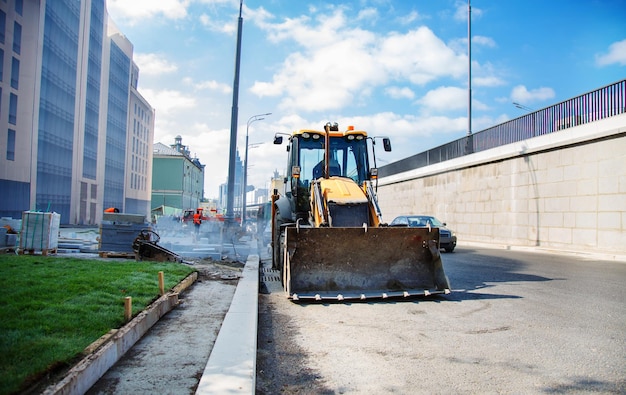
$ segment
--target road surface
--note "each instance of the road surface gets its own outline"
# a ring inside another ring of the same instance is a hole
[[[399,301],[379,301],[362,303],[296,304],[287,300],[275,282],[268,281],[259,303],[259,339],[257,359],[257,394],[359,394],[392,393],[467,394],[538,393],[597,394],[626,393],[626,263],[594,260],[551,254],[480,248],[459,248],[452,254],[443,254],[445,268],[453,289],[452,295]]]

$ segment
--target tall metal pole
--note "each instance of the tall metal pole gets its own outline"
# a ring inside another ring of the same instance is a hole
[[[249,145],[248,140],[248,133],[249,127],[251,123],[265,119],[264,116],[272,115],[270,113],[254,115],[248,119],[247,124],[246,130],[245,149],[244,164],[243,175],[243,181],[242,204],[242,214],[241,225],[245,230],[246,212],[246,207],[247,185],[247,179],[248,157],[248,149]]]
[[[473,153],[472,117],[472,86],[471,81],[472,77],[471,68],[472,70],[471,63],[472,60],[471,55],[471,7],[470,0],[468,0],[468,35],[467,39],[468,51],[468,121],[467,134],[465,148],[465,154],[468,155]]]
[[[468,0],[468,135],[472,135],[472,127],[471,123],[472,115],[472,96],[471,73],[471,13],[471,7],[470,0]]]
[[[233,97],[231,119],[230,148],[229,159],[229,165],[227,191],[227,206],[225,218],[225,227],[231,227],[234,223],[234,215],[233,208],[234,204],[235,170],[237,132],[238,112],[238,102],[239,84],[240,64],[242,29],[242,6],[243,0],[240,0],[240,8],[239,12],[235,68],[235,73],[233,85]]]

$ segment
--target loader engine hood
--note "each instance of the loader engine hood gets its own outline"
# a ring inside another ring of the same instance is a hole
[[[359,227],[369,223],[369,203],[367,197],[359,186],[351,178],[337,177],[332,177],[325,179],[319,179],[320,187],[324,203],[328,216],[328,222],[330,227]]]
[[[366,205],[368,201],[363,191],[352,179],[334,176],[327,179],[320,179],[321,186],[324,199],[328,203],[332,202],[339,205],[365,203]]]

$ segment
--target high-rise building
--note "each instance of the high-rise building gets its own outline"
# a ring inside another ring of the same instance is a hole
[[[242,195],[243,189],[243,169],[244,165],[237,148],[236,152],[235,163],[234,188],[233,211],[239,217],[243,207]],[[224,183],[219,185],[219,195],[218,199],[220,207],[224,208],[224,213],[227,206],[228,194],[228,183]]]
[[[108,17],[104,0],[1,0],[0,5],[0,192],[0,216],[19,218],[24,210],[51,211],[61,214],[61,224],[99,224],[104,208],[115,207],[123,212],[150,215],[150,206],[154,110],[137,91],[139,70],[132,60],[133,46]]]

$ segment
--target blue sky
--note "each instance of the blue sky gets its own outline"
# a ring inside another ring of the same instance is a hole
[[[384,165],[465,136],[468,128],[467,115],[468,100],[467,1],[445,0],[356,0],[352,1],[244,0],[241,66],[238,113],[238,149],[243,158],[247,122],[254,114],[273,113],[249,125],[249,158],[248,183],[259,188],[266,187],[274,171],[284,172],[286,157],[285,147],[271,144],[274,133],[304,128],[320,128],[329,121],[367,131],[371,135],[384,135],[392,138],[392,153],[378,152],[378,166]],[[536,110],[626,78],[626,0],[472,0],[471,5],[472,75],[472,129],[473,133],[526,113],[511,103],[515,102]],[[177,134],[206,167],[205,198],[217,197],[219,185],[227,180],[236,41],[239,0],[108,0],[109,15],[134,46],[134,59],[140,68],[139,91],[156,110],[155,141],[171,145]]]

